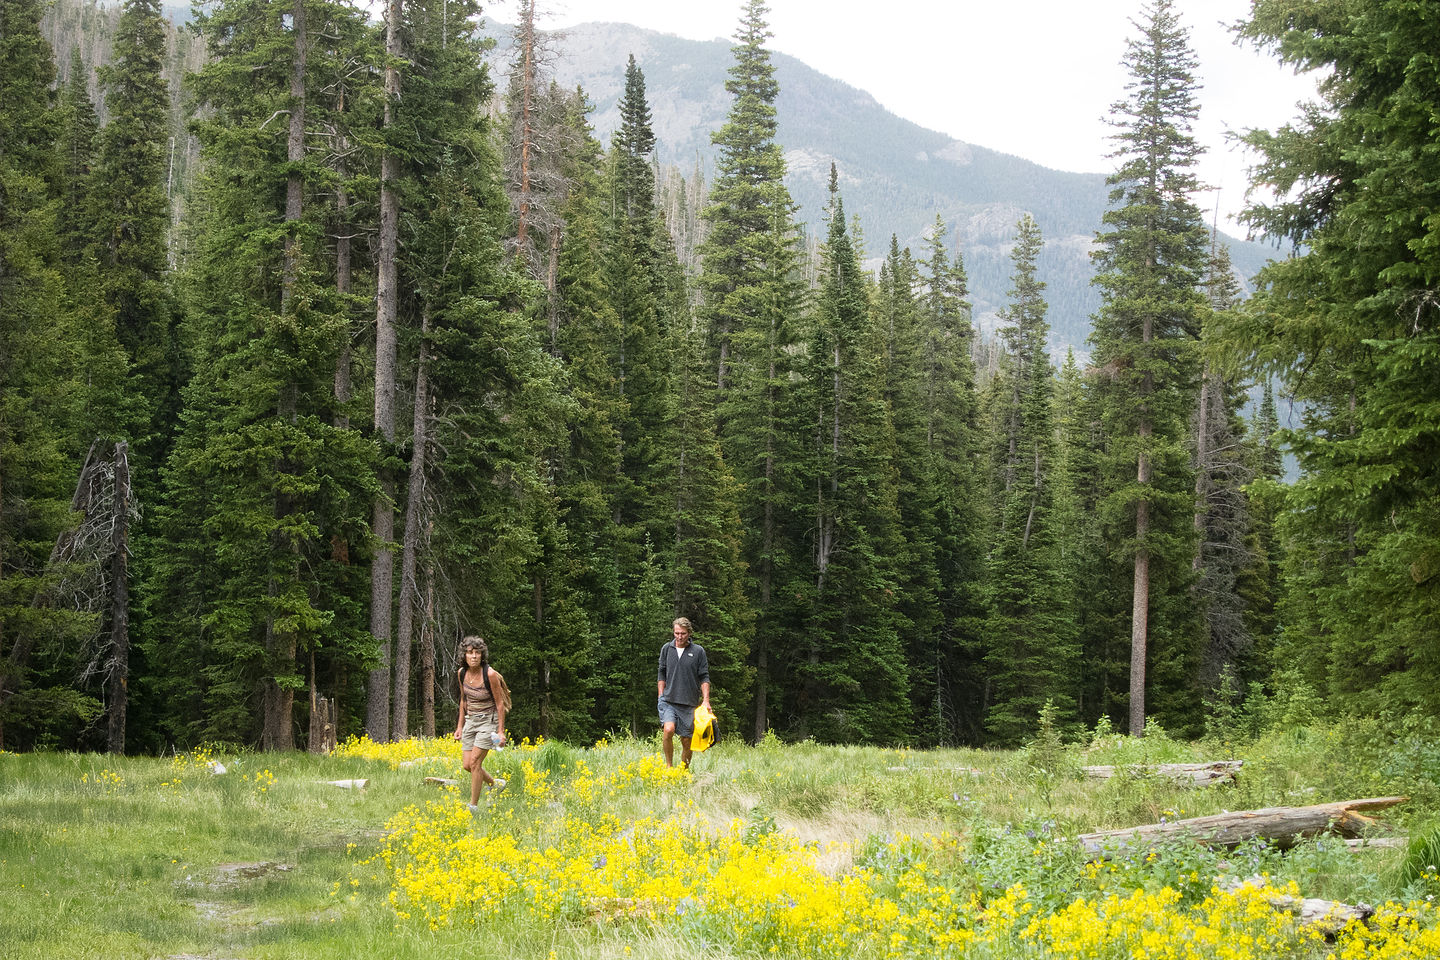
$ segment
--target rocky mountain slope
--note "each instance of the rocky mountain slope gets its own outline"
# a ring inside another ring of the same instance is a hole
[[[1099,305],[1089,253],[1108,200],[1104,174],[1062,172],[923,128],[886,110],[869,94],[824,75],[792,57],[777,53],[779,141],[787,154],[787,183],[800,208],[800,219],[821,235],[830,162],[836,163],[846,212],[859,218],[870,258],[882,257],[893,233],[919,257],[937,213],[949,226],[952,240],[957,237],[970,275],[977,317],[983,327],[992,327],[1010,287],[1010,251],[1019,217],[1028,211],[1040,225],[1045,241],[1039,275],[1046,281],[1054,348],[1085,347],[1090,315]],[[553,71],[562,87],[582,86],[594,105],[592,124],[604,143],[618,124],[625,63],[632,53],[645,74],[660,161],[689,172],[698,164],[711,169],[710,133],[722,125],[731,102],[723,87],[731,60],[730,40],[694,41],[618,23],[586,23],[556,39]],[[1249,278],[1274,252],[1262,245],[1227,238],[1238,273]],[[494,63],[501,74],[509,61],[508,28],[496,23]],[[995,95],[993,91],[955,90],[955,109],[962,122],[966,97]]]

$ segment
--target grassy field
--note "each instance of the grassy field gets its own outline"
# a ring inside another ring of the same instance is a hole
[[[0,755],[0,958],[56,958],[507,957],[563,958],[780,957],[1363,957],[1440,955],[1433,899],[1440,889],[1433,853],[1423,848],[1440,811],[1440,747],[1426,729],[1393,730],[1367,720],[1302,729],[1235,746],[1096,736],[1076,745],[1043,740],[1022,751],[913,750],[724,743],[697,757],[693,775],[666,771],[652,741],[522,745],[492,756],[489,768],[511,784],[471,816],[457,791],[421,783],[425,775],[460,778],[458,748],[451,741],[351,742],[329,757],[204,749],[166,759],[64,754]],[[1263,806],[1305,804],[1392,794],[1411,798],[1385,815],[1385,831],[1414,837],[1414,849],[1353,849],[1325,837],[1284,854],[1257,844],[1224,854],[1178,843],[1127,858],[1088,863],[1072,839],[1077,833]],[[1246,760],[1237,784],[1193,790],[1142,774],[1087,781],[1080,766],[1226,758]],[[1327,940],[1267,905],[1273,891],[1388,907],[1366,926]],[[1225,893],[1217,881],[1261,877],[1265,892]],[[365,789],[346,789],[329,782],[360,779]]]

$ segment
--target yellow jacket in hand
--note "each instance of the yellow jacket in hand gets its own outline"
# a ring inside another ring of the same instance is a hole
[[[703,751],[715,742],[715,715],[703,703],[694,709],[694,728],[691,740],[691,749],[695,752]]]

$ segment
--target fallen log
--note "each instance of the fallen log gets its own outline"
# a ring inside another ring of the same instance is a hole
[[[1387,837],[1368,837],[1357,839],[1347,839],[1343,841],[1349,849],[1360,850],[1373,848],[1378,849],[1403,849],[1409,844],[1409,838],[1405,836],[1391,836]]]
[[[341,779],[343,780],[321,781],[316,781],[318,782],[344,789],[352,789],[361,790],[365,789],[369,782],[369,779]]]
[[[1243,764],[1241,760],[1229,760],[1203,763],[1177,763],[1142,765],[1133,765],[1119,768],[1106,765],[1086,766],[1081,769],[1091,779],[1108,779],[1122,772],[1134,775],[1159,777],[1195,786],[1207,786],[1224,782],[1233,782]]]
[[[1267,903],[1276,910],[1290,913],[1296,917],[1302,926],[1312,927],[1332,939],[1352,921],[1363,922],[1375,914],[1375,908],[1365,903],[1350,904],[1317,898],[1304,898],[1268,889],[1264,878],[1256,877],[1244,880],[1232,877],[1219,880],[1216,885],[1232,893],[1247,888],[1262,892]]]
[[[423,783],[441,787],[458,785],[459,781],[456,779],[446,778],[434,776],[428,776],[423,778]]]
[[[1384,809],[1405,802],[1405,796],[1344,801],[1300,807],[1276,807],[1234,812],[1081,835],[1078,839],[1087,853],[1100,857],[1144,849],[1169,840],[1188,839],[1205,845],[1229,849],[1249,840],[1261,838],[1282,849],[1288,849],[1301,839],[1332,832],[1344,837],[1357,837],[1375,828],[1377,822],[1361,812]]]

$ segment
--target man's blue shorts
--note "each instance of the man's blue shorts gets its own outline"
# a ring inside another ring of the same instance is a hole
[[[694,731],[694,713],[695,707],[671,703],[663,699],[659,699],[657,705],[658,714],[662,725],[674,721],[676,734],[688,738],[692,736]]]

